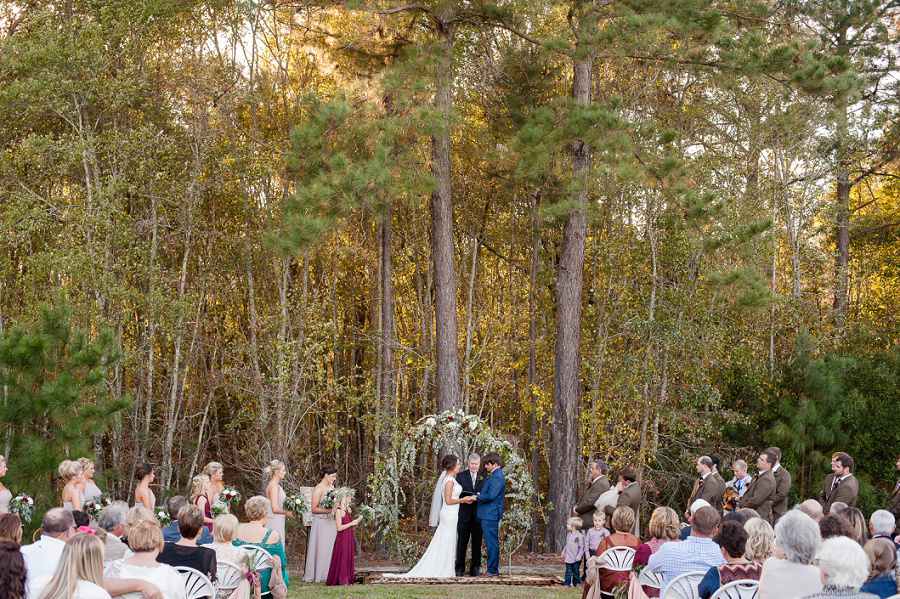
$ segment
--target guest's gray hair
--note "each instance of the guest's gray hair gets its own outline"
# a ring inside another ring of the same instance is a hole
[[[804,565],[810,564],[814,559],[822,544],[821,536],[819,527],[815,521],[804,513],[797,511],[789,511],[780,518],[775,527],[776,542],[782,549],[788,561]]]
[[[842,536],[828,538],[822,545],[818,561],[819,568],[825,576],[825,584],[840,589],[851,589],[857,592],[869,575],[869,560],[861,546],[852,539]]]
[[[809,499],[801,503],[796,509],[814,519],[820,519],[823,515],[823,510],[821,505],[817,500]]]
[[[99,514],[97,520],[99,527],[109,532],[113,532],[118,526],[123,524],[126,516],[127,510],[120,505],[112,504],[102,509]]]
[[[467,461],[476,460],[480,461],[481,460],[481,456],[476,453],[472,453],[468,455]]]
[[[890,536],[894,530],[896,522],[894,515],[890,512],[886,510],[881,509],[873,512],[870,518],[870,522],[873,534]]]

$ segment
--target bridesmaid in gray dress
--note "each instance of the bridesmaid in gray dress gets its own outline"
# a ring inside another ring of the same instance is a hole
[[[135,478],[140,481],[136,488],[134,493],[135,501],[135,506],[141,506],[153,511],[156,506],[156,501],[155,496],[149,485],[155,479],[155,475],[153,467],[146,463],[138,463],[135,469]]]
[[[82,482],[77,484],[78,489],[82,492],[85,501],[100,497],[103,494],[99,487],[95,484],[93,479],[95,472],[95,465],[93,461],[88,458],[82,457],[77,460],[82,467],[84,478]]]
[[[0,514],[5,513],[9,513],[9,504],[12,498],[11,492],[0,481]],[[7,473],[7,462],[4,456],[0,455],[0,479]]]
[[[63,508],[69,511],[82,510],[84,502],[84,494],[78,489],[77,484],[83,481],[83,472],[82,467],[77,461],[65,460],[59,465],[58,472],[65,484],[62,493]]]
[[[266,495],[269,500],[268,514],[265,527],[277,531],[286,547],[285,525],[286,517],[294,517],[293,513],[283,509],[283,503],[286,498],[286,494],[280,483],[286,475],[286,468],[283,462],[276,460],[272,460],[264,470],[264,474],[270,479],[266,489]]]
[[[337,535],[337,531],[332,510],[318,507],[322,497],[329,491],[334,491],[337,469],[333,466],[329,465],[322,468],[322,479],[314,489],[312,495],[312,521],[307,552],[306,565],[303,578],[304,582],[325,582],[327,578],[334,546]]]

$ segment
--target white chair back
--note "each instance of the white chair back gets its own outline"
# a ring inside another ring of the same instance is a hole
[[[663,581],[662,576],[651,571],[649,567],[644,567],[638,577],[638,581],[642,586],[646,586],[652,588],[661,589],[663,585]]]
[[[243,567],[235,563],[223,561],[217,561],[217,581],[219,590],[227,590],[236,589],[239,585],[243,576]]]
[[[668,584],[660,595],[660,599],[699,599],[698,586],[706,572],[697,572],[690,572],[680,575],[675,578]]]
[[[600,567],[615,571],[631,571],[636,551],[632,548],[628,547],[612,547],[600,554],[598,562]]]
[[[732,582],[720,587],[711,597],[711,599],[757,599],[759,590],[759,581],[753,580],[741,580]]]
[[[273,567],[272,555],[268,551],[261,547],[254,545],[244,545],[240,547],[249,554],[251,558],[251,563],[256,571],[264,571]]]
[[[186,599],[193,599],[210,598],[215,599],[216,591],[215,587],[206,575],[192,568],[180,566],[175,568],[181,576],[185,586]]]

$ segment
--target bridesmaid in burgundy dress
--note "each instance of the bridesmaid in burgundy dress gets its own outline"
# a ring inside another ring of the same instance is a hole
[[[209,495],[210,479],[206,474],[200,474],[193,478],[190,496],[191,501],[203,511],[204,515],[204,526],[212,533],[213,520],[211,512],[211,504]]]
[[[353,529],[362,520],[361,516],[351,521],[349,506],[352,492],[349,488],[342,488],[335,493],[341,498],[336,502],[334,514],[337,530],[337,534],[325,586],[348,585],[353,584],[355,576],[355,539]]]

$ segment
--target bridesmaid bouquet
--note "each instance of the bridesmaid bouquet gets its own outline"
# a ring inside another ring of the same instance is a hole
[[[230,506],[235,503],[240,501],[241,495],[235,488],[231,487],[226,487],[223,491],[219,493],[219,501],[223,502],[226,506]]]
[[[362,517],[361,523],[365,525],[373,522],[375,517],[375,513],[373,508],[365,504],[361,504],[357,509],[358,515]]]
[[[326,492],[320,500],[319,507],[320,509],[330,510],[334,508],[336,498],[336,494],[334,490],[329,490],[331,491]]]
[[[293,512],[297,516],[306,512],[308,508],[305,497],[297,494],[291,494],[286,497],[282,507],[286,510]]]
[[[161,526],[166,526],[171,524],[171,519],[167,509],[164,505],[159,507],[157,507],[154,513]]]
[[[34,499],[24,493],[20,493],[15,498],[11,500],[9,506],[10,512],[19,515],[20,519],[26,523],[30,523],[35,508]]]
[[[98,497],[87,500],[84,504],[83,509],[90,519],[96,521],[102,509],[112,504],[112,500],[109,495],[104,493]]]
[[[228,504],[221,500],[217,500],[211,504],[210,509],[212,516],[215,517],[229,512],[229,508]]]

